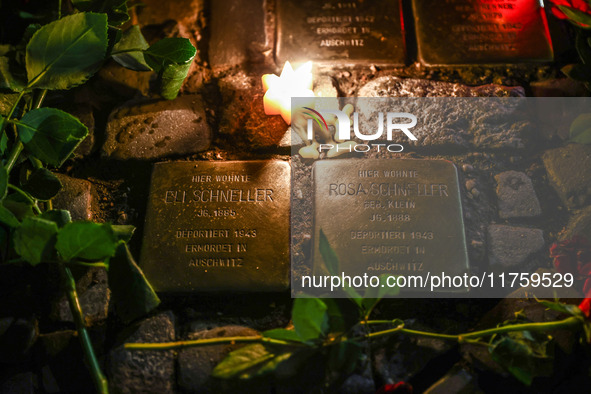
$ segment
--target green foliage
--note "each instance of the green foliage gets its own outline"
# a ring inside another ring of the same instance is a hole
[[[326,335],[328,328],[328,321],[327,306],[321,299],[315,298],[295,298],[292,313],[292,318],[295,329],[295,331],[301,340],[305,342],[311,341],[312,342],[321,339]]]
[[[102,224],[91,222],[78,221],[66,224],[60,231],[57,238],[56,248],[62,258],[67,261],[75,259],[82,259],[92,261],[101,261],[113,256],[118,242],[109,224]]]
[[[2,165],[0,163],[0,200],[4,199],[7,193],[8,189],[8,172],[6,168]]]
[[[19,93],[0,93],[0,254],[15,262],[32,264],[47,263],[57,264],[66,278],[64,285],[72,309],[88,363],[99,392],[106,392],[106,381],[100,370],[85,328],[75,290],[75,284],[68,267],[72,265],[107,267],[114,308],[124,322],[132,321],[156,308],[160,301],[127,248],[135,227],[88,222],[72,222],[69,210],[52,210],[51,200],[63,187],[56,175],[44,166],[61,167],[89,132],[77,118],[60,110],[41,107],[48,90],[65,90],[84,83],[98,71],[108,56],[122,65],[135,70],[148,71],[152,69],[144,59],[144,53],[148,52],[162,82],[162,96],[174,99],[188,71],[196,50],[187,40],[175,39],[149,47],[138,26],[132,26],[123,33],[116,27],[129,20],[126,0],[73,0],[72,5],[80,11],[42,26],[37,24],[30,25],[17,45],[0,45],[0,88]],[[34,15],[36,20],[47,20],[44,15]],[[20,176],[13,175],[15,168]]]
[[[174,99],[177,95],[183,82],[187,75],[192,62],[196,54],[196,49],[187,38],[167,38],[159,41],[147,49],[144,53],[147,64],[158,74],[161,85],[161,95],[167,99]]]
[[[124,322],[129,322],[134,320],[149,312],[158,306],[161,302],[141,270],[133,258],[125,242],[119,241],[115,254],[109,261],[108,279],[116,312]],[[114,231],[116,237],[124,233],[123,231]],[[129,238],[132,234],[128,232]]]
[[[85,13],[78,13],[61,19],[44,26],[35,32],[28,44],[26,50],[26,65],[28,80],[28,87],[53,90],[58,89],[67,89],[83,83],[99,69],[105,56],[107,47],[107,18],[105,14]]]
[[[230,357],[227,357],[215,367],[212,374],[214,377],[228,379],[249,379],[267,374],[280,369],[281,364],[288,361],[293,354],[292,350],[286,348],[260,344],[251,344],[243,347],[237,350],[232,352]]]
[[[575,119],[571,125],[570,130],[570,141],[573,142],[583,144],[591,144],[591,113],[587,113],[580,115]]]
[[[576,22],[578,27],[583,28],[589,28],[581,26],[582,25],[591,26],[591,16],[585,13],[574,8],[569,7],[562,5],[556,5],[571,21]]]
[[[45,261],[53,260],[54,256],[56,237],[58,231],[58,227],[54,222],[36,217],[28,217],[23,220],[21,225],[17,228],[14,234],[14,246],[17,253],[25,260],[31,264],[35,265]]]
[[[88,129],[76,118],[71,115],[59,110],[51,108],[41,108],[27,112],[17,124],[20,139],[23,143],[26,149],[44,163],[53,165],[57,167],[61,166],[79,144],[88,134]]]
[[[489,349],[493,360],[505,367],[510,372],[519,380],[526,385],[531,385],[534,377],[550,375],[552,370],[552,359],[547,353],[549,346],[549,340],[545,339],[540,342],[532,337],[530,333],[526,331],[520,335],[504,336],[492,346]]]
[[[144,58],[144,51],[148,49],[149,45],[141,33],[139,26],[135,25],[124,32],[121,38],[114,46],[111,55],[114,60],[121,65],[127,68],[138,71],[150,71],[151,69],[146,62]]]
[[[71,0],[74,7],[81,11],[103,13],[107,13],[109,25],[116,26],[121,25],[129,20],[129,17],[127,5],[127,0]]]
[[[27,192],[33,197],[42,201],[47,201],[55,197],[62,187],[61,183],[55,174],[45,168],[39,168],[34,170],[27,180],[27,181],[22,187],[23,190]]]
[[[538,300],[539,303],[543,305],[547,308],[563,313],[573,316],[577,316],[583,318],[585,318],[581,310],[575,305],[549,301],[545,300]]]

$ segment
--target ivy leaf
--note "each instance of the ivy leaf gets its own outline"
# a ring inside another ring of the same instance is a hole
[[[122,320],[126,323],[130,322],[148,313],[154,309],[160,304],[160,300],[146,278],[143,273],[134,260],[125,243],[119,243],[116,250],[115,256],[109,260],[108,279],[115,310]]]
[[[273,329],[265,331],[261,334],[265,337],[279,340],[302,343],[302,341],[298,334],[293,330],[284,329],[280,328],[281,329]]]
[[[4,199],[7,193],[8,187],[8,172],[4,165],[0,164],[0,200]]]
[[[162,97],[170,100],[176,97],[184,80],[187,75],[191,64],[196,54],[196,49],[187,38],[166,38],[155,43],[144,52],[146,62],[152,69],[158,73],[160,84],[160,89]]]
[[[305,342],[317,340],[325,335],[328,330],[328,321],[327,306],[321,299],[315,298],[295,298],[292,313],[292,318],[295,330],[301,340]]]
[[[578,116],[573,122],[570,127],[570,141],[572,142],[584,144],[591,144],[591,113],[586,113]]]
[[[17,126],[19,137],[27,150],[43,162],[58,167],[69,157],[77,146],[88,135],[88,129],[78,119],[67,113],[53,108],[41,108],[27,112],[19,122]]]
[[[61,183],[55,174],[45,168],[39,168],[34,170],[28,179],[26,184],[24,184],[22,188],[38,200],[46,201],[51,199],[59,192],[62,187]]]
[[[67,224],[71,222],[71,216],[69,211],[65,210],[51,210],[43,212],[40,216],[40,218],[54,222],[57,224],[58,228],[61,228]]]
[[[264,375],[273,371],[278,368],[281,363],[289,359],[292,355],[292,349],[284,347],[276,347],[260,344],[254,344],[245,346],[232,352],[216,366],[212,373],[214,377],[226,379],[236,378],[245,380]]]
[[[586,82],[591,81],[591,66],[587,66],[582,64],[571,64],[563,67],[561,70],[565,75],[574,80],[582,82]]]
[[[144,58],[144,50],[148,49],[149,45],[143,36],[138,25],[134,25],[125,31],[119,41],[114,46],[111,55],[115,61],[124,67],[137,71],[151,71],[151,69],[146,62]]]
[[[28,87],[53,90],[60,89],[67,89],[83,83],[99,69],[104,59],[107,47],[107,18],[105,14],[79,13],[58,20],[44,26],[37,30],[27,45],[26,52],[26,66],[28,78]]]
[[[81,259],[94,261],[103,260],[113,256],[118,242],[109,225],[90,222],[80,221],[66,224],[58,233],[56,247],[62,258],[67,261],[77,258]]]
[[[26,217],[21,224],[16,230],[14,234],[14,246],[17,253],[26,261],[33,265],[38,264],[45,260],[52,259],[55,251],[54,247],[58,230],[57,223],[36,217]]]
[[[127,5],[127,0],[71,0],[74,7],[81,11],[105,13],[108,15],[108,21],[110,25],[118,26],[126,22],[130,19],[129,17]]]
[[[322,229],[320,229],[319,236],[319,250],[324,262],[324,264],[329,274],[335,276],[340,275],[339,268],[339,261],[337,256],[334,250],[331,246],[325,234]]]

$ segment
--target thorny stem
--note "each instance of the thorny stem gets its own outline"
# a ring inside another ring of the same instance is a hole
[[[108,394],[108,382],[102,372],[94,351],[84,320],[79,300],[76,289],[76,284],[70,269],[63,264],[61,264],[66,280],[66,292],[68,299],[71,312],[74,318],[81,344],[91,373],[98,393],[104,394]]]
[[[394,328],[375,332],[364,335],[364,339],[371,339],[396,333],[404,333],[409,335],[429,337],[447,340],[454,340],[460,343],[469,343],[485,345],[485,343],[475,340],[477,338],[486,337],[502,333],[520,331],[549,331],[559,329],[572,329],[580,326],[582,322],[580,318],[576,317],[570,317],[563,320],[553,322],[533,323],[517,324],[500,327],[456,335],[442,334],[430,332],[407,329],[401,324]],[[277,340],[260,336],[250,336],[246,337],[232,337],[196,340],[170,342],[156,343],[131,343],[125,344],[125,349],[140,350],[167,350],[184,348],[189,347],[223,344],[246,343],[269,343],[290,346],[304,345],[292,342]],[[359,322],[362,324],[390,324],[394,321],[382,320]],[[335,341],[331,344],[336,344],[341,341]]]
[[[442,334],[408,329],[404,328],[402,324],[394,328],[382,331],[375,332],[370,334],[368,338],[373,338],[388,335],[395,333],[404,333],[410,335],[421,336],[449,340],[455,340],[461,343],[471,339],[491,336],[496,334],[519,331],[536,331],[540,332],[561,329],[570,329],[578,327],[582,324],[581,319],[573,316],[559,321],[550,322],[532,323],[516,324],[456,335]],[[385,324],[392,323],[392,321],[382,320],[368,321],[361,324]]]
[[[138,350],[167,350],[201,346],[225,344],[246,343],[264,343],[288,346],[308,346],[301,343],[280,340],[259,336],[242,336],[240,337],[229,337],[206,339],[169,342],[157,343],[128,343],[123,346],[127,349]]]
[[[24,147],[21,141],[17,139],[12,149],[6,164],[6,168],[9,174],[10,173]],[[39,94],[35,100],[32,108],[36,109],[40,108],[44,100],[47,93],[47,89],[43,89]],[[6,119],[9,121],[13,114],[16,108],[24,93],[24,89],[19,95],[16,101],[10,111]]]

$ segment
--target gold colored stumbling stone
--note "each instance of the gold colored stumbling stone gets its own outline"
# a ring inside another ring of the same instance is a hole
[[[286,290],[289,285],[289,227],[290,171],[289,164],[282,161],[233,161],[227,162],[176,162],[155,164],[152,176],[141,257],[141,266],[156,291],[172,292],[191,291],[240,291],[257,292]]]
[[[403,29],[401,0],[374,0],[370,1],[354,0],[345,2],[306,0],[277,0],[277,58],[281,64],[286,60],[295,62],[312,60],[318,62],[380,63],[401,65],[406,62],[406,48]]]
[[[429,65],[458,64],[506,63],[549,62],[553,60],[553,51],[544,8],[539,0],[449,0],[438,2],[419,0],[413,0],[413,8],[419,56],[419,60]]]
[[[316,162],[314,166],[314,185],[315,233],[314,270],[316,274],[328,274],[319,251],[319,232],[323,231],[340,260],[340,271],[346,275],[419,275],[424,277],[444,273],[448,275],[462,275],[468,271],[468,261],[457,171],[453,163],[443,160],[350,159],[346,160],[325,160]]]

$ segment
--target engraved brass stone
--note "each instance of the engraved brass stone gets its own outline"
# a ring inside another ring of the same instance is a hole
[[[306,61],[311,60],[323,62],[339,61],[338,62],[366,63],[405,64],[406,52],[402,19],[401,0],[374,0],[370,1],[358,0],[345,1],[289,0],[277,0],[277,59],[281,64],[286,61]]]
[[[316,274],[326,274],[325,266],[319,251],[319,233],[322,229],[340,261],[340,270],[347,275],[419,275],[424,277],[435,274],[458,275],[468,272],[468,261],[457,172],[453,163],[441,160],[372,159],[362,160],[325,160],[315,163],[313,171],[314,175],[315,233],[314,270]]]
[[[447,64],[517,63],[530,62],[548,62],[553,60],[553,52],[545,12],[538,0],[447,0],[439,2],[433,2],[421,0],[413,0],[413,8],[415,19],[415,27],[418,44],[419,59],[424,63],[432,65]]]
[[[227,162],[176,162],[155,164],[152,177],[141,256],[141,267],[156,290],[166,292],[201,291],[237,291],[254,292],[287,290],[289,283],[289,229],[290,167],[286,161],[233,161]]]

